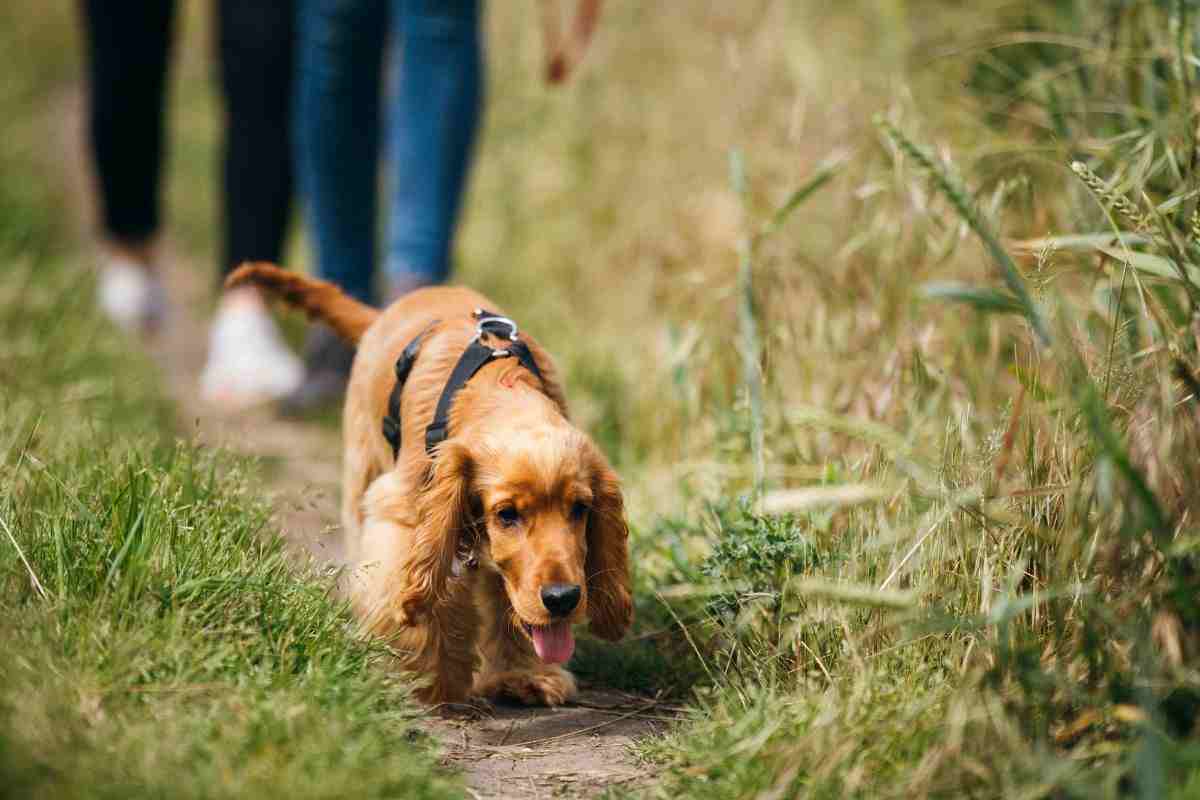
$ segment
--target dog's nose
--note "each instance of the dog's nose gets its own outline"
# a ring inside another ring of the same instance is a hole
[[[581,586],[573,584],[550,584],[542,586],[540,594],[544,605],[553,617],[561,617],[570,614],[578,605],[581,595]]]

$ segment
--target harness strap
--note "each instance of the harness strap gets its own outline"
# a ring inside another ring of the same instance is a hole
[[[449,413],[454,397],[483,366],[497,359],[515,356],[522,365],[541,380],[541,373],[528,347],[524,342],[513,341],[505,349],[494,349],[475,339],[468,347],[455,366],[440,396],[433,419],[426,431],[426,450],[432,457],[435,447],[448,437]]]
[[[529,371],[542,381],[542,374],[527,345],[517,337],[517,326],[510,319],[476,308],[477,334],[455,365],[439,398],[433,419],[426,431],[426,449],[431,457],[437,445],[448,438],[449,414],[454,397],[483,366],[499,358],[515,357]],[[403,350],[395,365],[396,381],[389,396],[387,413],[382,422],[382,433],[392,448],[394,459],[398,457],[401,444],[401,399],[403,386],[417,358],[423,338],[439,321],[434,321],[412,340]],[[503,348],[495,348],[485,345],[481,340],[485,334],[507,340]]]
[[[438,321],[435,320],[406,345],[395,365],[396,381],[389,396],[387,413],[382,422],[383,435],[392,447],[393,457],[397,459],[401,444],[401,429],[400,418],[402,389],[418,355],[423,338]]]

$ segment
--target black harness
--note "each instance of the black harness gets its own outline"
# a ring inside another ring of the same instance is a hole
[[[454,367],[439,398],[433,419],[427,428],[425,438],[426,452],[432,457],[437,445],[448,438],[449,413],[454,397],[484,365],[501,358],[516,357],[520,363],[541,381],[542,375],[528,347],[518,336],[518,327],[512,319],[476,308],[472,315],[476,322],[476,334]],[[382,429],[384,437],[392,447],[394,458],[398,457],[401,444],[400,410],[403,386],[418,356],[423,338],[438,321],[435,321],[413,339],[403,350],[395,365],[396,381],[389,398],[387,415],[383,418]],[[485,334],[505,341],[503,347],[495,348],[484,344],[482,340]]]

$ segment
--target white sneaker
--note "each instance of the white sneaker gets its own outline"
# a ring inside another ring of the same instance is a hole
[[[208,357],[201,379],[201,393],[204,401],[233,410],[279,398],[296,390],[303,381],[304,369],[301,360],[286,347],[274,320],[265,306],[255,295],[235,294],[222,299],[210,328]]]
[[[125,330],[147,333],[156,330],[161,324],[165,316],[167,307],[166,292],[158,275],[153,271],[133,261],[119,257],[113,257],[104,264],[100,271],[97,290],[100,307],[110,319]]]

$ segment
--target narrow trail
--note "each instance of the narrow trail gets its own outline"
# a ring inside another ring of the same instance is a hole
[[[212,264],[198,264],[168,247],[163,262],[172,311],[166,327],[149,346],[180,413],[180,429],[199,441],[263,459],[263,489],[271,501],[280,530],[298,554],[310,553],[317,564],[336,567],[344,563],[337,520],[341,444],[339,434],[316,424],[284,420],[261,408],[235,414],[221,414],[200,401],[199,379],[207,348],[207,318],[213,273]],[[647,779],[629,750],[635,740],[661,732],[670,721],[669,714],[649,698],[584,686],[577,703],[557,709],[496,705],[476,720],[429,717],[421,726],[441,743],[444,764],[465,774],[469,795],[490,800],[513,798],[592,797],[613,786],[629,787]],[[82,145],[83,97],[78,87],[56,99],[50,111],[59,135],[55,144],[82,231],[91,215],[92,184]]]

